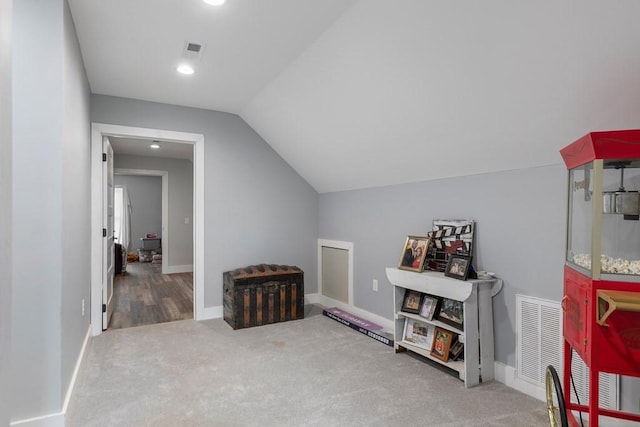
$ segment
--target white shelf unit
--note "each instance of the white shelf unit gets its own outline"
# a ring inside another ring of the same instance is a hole
[[[420,273],[392,268],[386,268],[387,277],[394,287],[394,347],[396,352],[408,350],[423,356],[455,371],[468,388],[477,385],[482,381],[494,380],[494,349],[492,299],[492,289],[498,282],[494,279],[484,279],[463,281],[447,277],[438,272],[424,272]],[[416,319],[423,323],[432,324],[459,334],[459,339],[464,342],[464,360],[445,362],[431,356],[430,351],[402,341],[405,321],[406,318]],[[430,321],[421,316],[401,311],[406,288],[412,290],[463,302],[463,331],[435,319]]]

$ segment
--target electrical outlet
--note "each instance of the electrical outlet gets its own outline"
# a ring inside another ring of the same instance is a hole
[[[82,306],[81,304],[82,309],[81,312],[82,310],[82,315],[84,318],[85,314],[85,299],[82,299]]]
[[[377,279],[373,279],[373,291],[377,292],[378,290],[378,281]]]

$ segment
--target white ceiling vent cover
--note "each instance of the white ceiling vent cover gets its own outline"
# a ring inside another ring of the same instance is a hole
[[[203,54],[205,46],[203,44],[191,41],[185,41],[183,48],[182,57],[192,62],[192,63],[199,62]]]
[[[517,313],[517,339],[516,370],[518,378],[544,389],[545,385],[545,373],[547,365],[554,365],[561,379],[563,375],[562,359],[563,354],[562,315],[560,303],[521,295],[516,295]],[[619,410],[618,387],[618,375],[600,373],[600,384],[599,397],[600,407]],[[575,351],[572,360],[572,373],[578,395],[582,404],[588,404],[588,377],[589,369]],[[572,389],[572,401],[576,400]]]

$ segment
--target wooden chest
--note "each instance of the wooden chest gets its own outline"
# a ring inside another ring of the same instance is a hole
[[[229,271],[223,273],[224,289],[224,319],[233,329],[237,329],[304,318],[304,272],[297,267],[293,266],[272,265],[262,264]]]

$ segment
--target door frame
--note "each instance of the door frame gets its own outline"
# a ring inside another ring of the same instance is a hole
[[[195,320],[205,319],[204,294],[205,275],[204,260],[204,144],[204,135],[202,134],[108,124],[92,122],[91,129],[91,245],[91,332],[94,337],[102,333],[102,225],[102,196],[104,185],[102,174],[102,136],[108,136],[151,139],[171,142],[192,144],[194,148],[193,226],[194,262],[194,295],[193,307]]]
[[[161,274],[171,274],[168,268],[170,233],[169,235],[168,216],[168,171],[145,169],[134,169],[114,168],[114,175],[129,176],[142,176],[161,177],[161,231],[162,229],[161,238],[162,261],[161,268]]]
[[[318,247],[317,251],[318,255],[318,293],[321,297],[325,297],[322,293],[322,248],[325,247],[347,250],[348,254],[348,305],[353,307],[353,290],[354,268],[353,264],[354,260],[353,250],[354,246],[352,242],[337,241],[322,239],[318,239]]]

